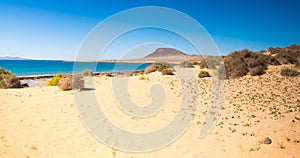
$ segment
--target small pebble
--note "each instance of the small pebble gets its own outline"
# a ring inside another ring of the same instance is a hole
[[[264,144],[271,144],[272,142],[272,140],[268,137],[267,136],[264,140]]]

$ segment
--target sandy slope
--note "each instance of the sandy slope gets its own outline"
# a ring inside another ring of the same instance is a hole
[[[65,92],[60,90],[56,87],[34,87],[19,89],[0,90],[0,157],[130,157],[238,157],[286,157],[291,156],[300,157],[300,98],[299,94],[300,84],[300,77],[290,78],[285,78],[278,75],[278,68],[270,67],[268,73],[260,77],[251,77],[247,76],[240,79],[228,80],[226,89],[227,93],[226,100],[220,119],[209,135],[203,138],[198,138],[199,132],[210,96],[209,91],[211,79],[198,79],[201,90],[202,100],[196,113],[193,123],[184,134],[172,144],[162,149],[151,152],[137,154],[119,151],[108,147],[100,143],[89,133],[81,122],[74,103],[73,91]],[[175,76],[162,76],[156,72],[145,76],[134,76],[129,79],[129,95],[138,104],[142,106],[150,102],[149,90],[152,84],[161,84],[165,89],[167,96],[166,103],[163,108],[156,116],[145,119],[130,116],[119,109],[114,100],[112,94],[110,77],[95,77],[95,94],[105,114],[113,123],[126,130],[137,132],[145,132],[160,129],[176,116],[181,98],[180,87]],[[273,142],[268,145],[263,143],[264,137],[270,137]]]

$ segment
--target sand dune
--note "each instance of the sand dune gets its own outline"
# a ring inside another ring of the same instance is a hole
[[[293,77],[289,78],[279,76],[278,67],[270,67],[266,74],[259,77],[246,76],[242,78],[227,80],[226,89],[226,98],[220,119],[209,135],[203,138],[198,137],[200,128],[202,124],[210,97],[211,78],[198,79],[202,99],[192,124],[182,136],[173,143],[164,148],[150,152],[138,154],[116,150],[106,146],[96,140],[86,129],[81,121],[74,102],[74,91],[63,92],[56,87],[32,87],[20,89],[0,89],[0,157],[104,157],[138,157],[190,157],[194,158],[211,157],[300,157],[300,102],[299,97],[300,77]],[[142,119],[128,115],[118,108],[114,100],[111,89],[111,77],[94,77],[95,93],[102,109],[111,122],[128,131],[143,132],[151,131],[162,127],[175,117],[181,100],[181,91],[176,76],[162,76],[159,72],[129,77],[129,90],[128,95],[139,105],[143,106],[150,102],[150,87],[154,84],[160,84],[165,88],[167,99],[161,111],[153,117]],[[272,140],[272,144],[263,144],[266,136]],[[198,74],[200,68],[196,67],[194,72]]]

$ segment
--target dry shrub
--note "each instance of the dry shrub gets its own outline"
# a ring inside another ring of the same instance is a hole
[[[276,57],[272,56],[269,58],[269,65],[277,65],[275,66],[280,65],[281,65],[281,64]]]
[[[112,77],[113,76],[112,73],[108,72],[105,72],[101,73],[97,76],[102,77],[103,76],[108,77]]]
[[[0,67],[0,88],[19,88],[21,84],[20,85],[20,81],[19,78],[14,75],[14,74],[9,71],[5,70]]]
[[[299,74],[299,72],[295,69],[288,68],[285,68],[281,69],[281,75],[284,76],[292,77],[300,75]]]
[[[200,72],[198,76],[200,78],[211,77],[209,72],[205,71],[200,71]]]
[[[161,71],[162,75],[174,75],[173,72],[174,71],[170,68],[166,68],[168,69],[164,69]]]
[[[173,67],[169,64],[165,63],[154,63],[152,64],[147,67],[146,68],[144,71],[145,74],[148,74],[156,71],[161,72],[165,69],[170,69]]]
[[[278,47],[274,48],[270,47],[268,50],[270,53],[275,55],[274,58],[281,64],[293,64],[297,66],[300,66],[300,46],[295,44],[293,44],[284,48],[280,48]]]
[[[269,62],[269,57],[266,55],[259,53],[255,53],[246,49],[245,49],[241,51],[236,51],[232,53],[225,57],[224,62],[225,67],[226,71],[226,76],[229,78],[236,78],[241,77],[248,74],[253,75],[260,75],[264,74],[266,69]]]
[[[74,89],[76,90],[80,90],[84,88],[84,81],[82,76],[77,74],[72,74],[74,75],[68,75],[60,79],[59,84],[58,82],[58,87],[63,90],[65,91]]]
[[[200,64],[196,61],[192,62],[192,65],[196,65]]]
[[[182,61],[184,62],[181,62],[179,66],[182,68],[194,68],[193,64],[187,61]]]
[[[144,73],[143,69],[142,71],[133,71],[130,75],[130,76],[134,76],[143,75]]]
[[[81,75],[81,76],[85,77],[89,76],[93,76],[93,71],[91,70],[85,70],[80,73]]]
[[[262,66],[256,66],[258,67],[254,67],[249,70],[249,74],[252,76],[259,76],[265,74],[266,67]]]

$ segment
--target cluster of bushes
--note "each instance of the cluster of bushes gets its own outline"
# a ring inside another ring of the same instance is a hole
[[[70,90],[75,89],[80,90],[84,88],[84,81],[83,77],[90,76],[93,74],[91,70],[87,70],[85,71],[84,71],[79,74],[71,74],[73,75],[67,74],[69,75],[63,74],[59,74],[55,75],[52,79],[48,81],[47,85],[50,86],[57,86],[61,89],[65,91],[66,90]]]
[[[277,65],[278,64],[293,64],[299,67],[300,67],[300,46],[294,44],[283,48],[275,47],[277,48],[272,48],[272,47],[268,49],[268,52],[273,55],[273,62],[275,59]],[[273,66],[273,63],[269,63],[272,64]]]
[[[173,75],[173,69],[171,65],[166,63],[154,63],[152,64],[147,67],[146,68],[144,71],[145,74],[148,74],[156,71],[160,72],[164,75]]]
[[[260,75],[264,74],[268,64],[268,56],[261,53],[255,53],[246,49],[245,49],[241,51],[236,51],[230,54],[224,58],[224,63],[226,71],[226,76],[229,78],[237,78],[249,74],[253,76]]]
[[[5,70],[4,69],[0,67],[0,88],[5,88],[3,89],[10,88],[19,88],[21,85],[19,78],[14,75],[14,74],[9,71]]]
[[[277,48],[269,48],[268,51],[253,52],[246,49],[245,49],[241,51],[236,51],[230,54],[224,58],[224,63],[226,70],[226,74],[228,78],[234,78],[241,77],[248,74],[253,76],[260,75],[264,74],[266,69],[268,65],[272,65],[293,64],[299,68],[300,66],[300,46],[294,44],[283,48],[275,47]]]
[[[143,75],[144,73],[143,69],[142,71],[133,71],[130,75],[130,76],[134,76]]]
[[[294,76],[298,76],[299,74],[299,73],[296,69],[288,68],[284,68],[280,70],[282,71],[279,73],[283,76],[294,77]]]

